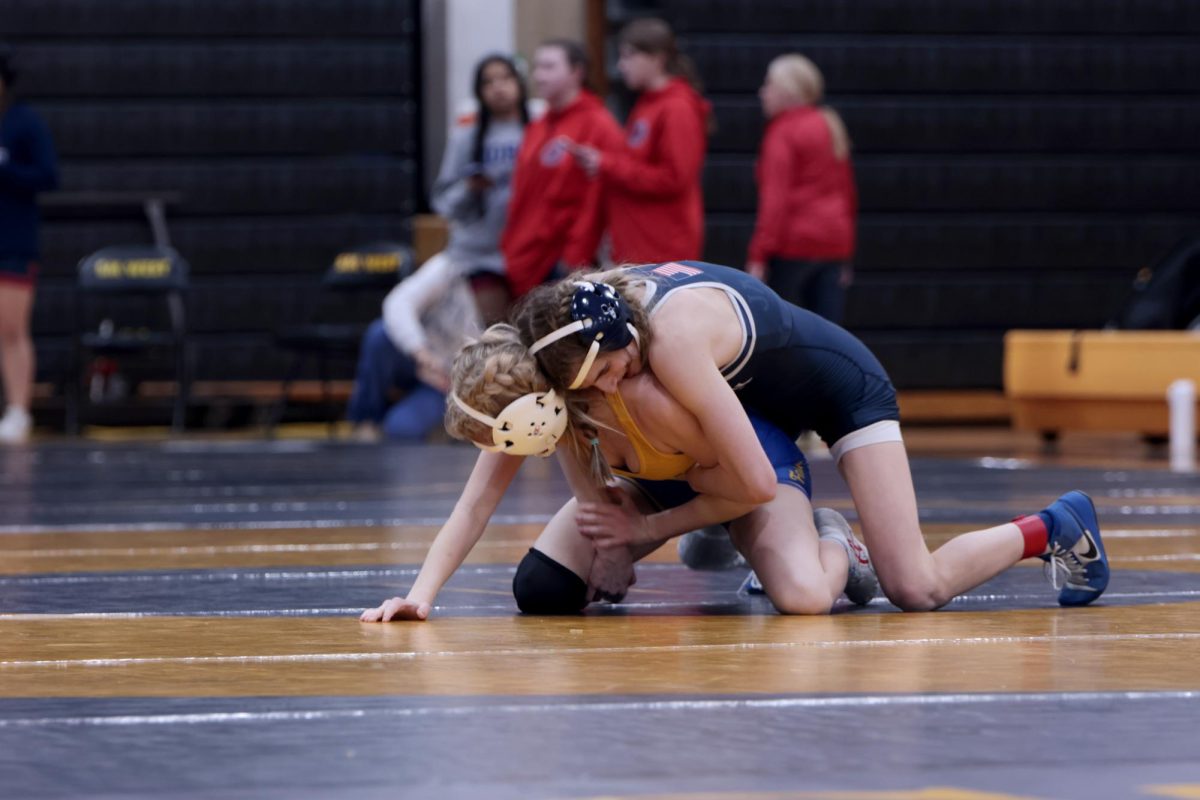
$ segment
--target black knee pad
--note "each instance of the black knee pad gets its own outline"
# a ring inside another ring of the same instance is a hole
[[[587,583],[569,569],[532,547],[518,566],[513,582],[514,596],[521,611],[528,614],[552,615],[577,614],[587,605]]]

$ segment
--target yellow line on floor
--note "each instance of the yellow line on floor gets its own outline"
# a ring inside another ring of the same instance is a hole
[[[1156,796],[1174,798],[1180,798],[1185,800],[1200,799],[1200,784],[1179,784],[1175,785],[1151,785],[1140,787],[1143,793]]]
[[[820,618],[687,616],[436,618],[426,623],[362,624],[351,618],[155,618],[122,619],[0,618],[0,697],[82,696],[433,695],[878,694],[989,692],[1071,692],[1200,689],[1200,677],[1177,665],[1200,661],[1200,603],[1068,610],[841,615]]]

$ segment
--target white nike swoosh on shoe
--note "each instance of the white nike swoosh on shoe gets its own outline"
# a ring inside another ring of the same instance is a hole
[[[1095,544],[1091,531],[1085,528],[1082,531],[1081,539],[1086,539],[1088,546],[1088,551],[1084,553],[1077,553],[1078,557],[1082,559],[1096,559],[1098,556],[1098,549]]]

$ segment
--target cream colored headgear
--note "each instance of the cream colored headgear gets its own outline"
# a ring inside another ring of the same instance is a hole
[[[551,390],[545,392],[528,393],[511,402],[494,418],[472,408],[452,392],[451,399],[465,414],[491,428],[494,445],[475,444],[483,450],[521,456],[536,455],[544,457],[551,455],[567,427],[568,419],[564,400]],[[578,281],[571,308],[572,322],[541,338],[530,347],[530,353],[535,354],[546,347],[574,333],[580,333],[589,344],[588,353],[569,389],[577,389],[586,377],[600,351],[617,350],[639,339],[636,328],[631,324],[629,307],[614,287],[607,284]]]

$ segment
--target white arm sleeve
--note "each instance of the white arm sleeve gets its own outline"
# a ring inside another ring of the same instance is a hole
[[[454,264],[443,252],[431,258],[411,275],[389,292],[383,303],[383,324],[388,337],[397,348],[412,355],[426,346],[427,340],[420,320],[423,312],[444,298],[447,292],[458,278]]]

